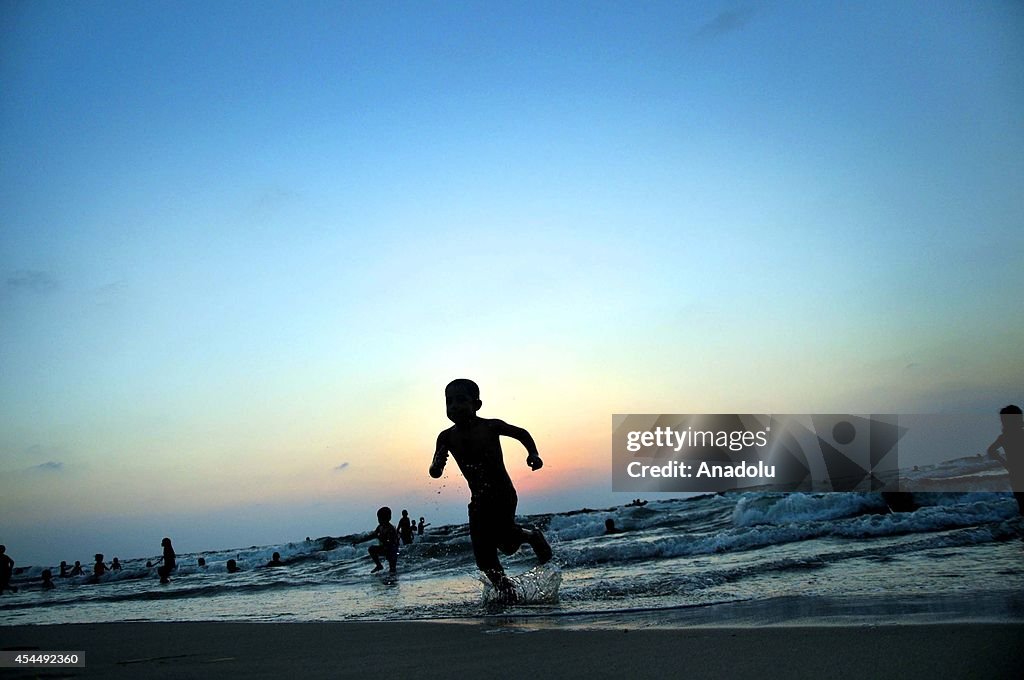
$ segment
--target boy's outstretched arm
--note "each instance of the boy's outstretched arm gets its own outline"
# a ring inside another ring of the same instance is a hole
[[[539,455],[536,445],[532,437],[528,431],[522,428],[508,424],[502,421],[496,421],[499,435],[507,436],[516,439],[526,448],[528,455],[526,462],[529,467],[535,471],[543,467],[543,462]]]
[[[378,526],[374,531],[367,535],[352,542],[353,546],[366,542],[379,537],[380,535],[380,527]]]
[[[448,431],[442,431],[438,436],[432,463],[429,469],[429,473],[432,478],[440,478],[443,472],[448,456],[448,451],[446,433]]]

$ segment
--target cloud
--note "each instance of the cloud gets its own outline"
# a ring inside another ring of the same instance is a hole
[[[116,281],[102,286],[94,290],[94,293],[97,305],[103,307],[115,307],[121,304],[127,298],[128,284],[123,281]]]
[[[48,461],[44,463],[34,466],[30,468],[31,470],[54,471],[54,472],[63,470],[64,466],[63,462]]]
[[[343,463],[339,465],[332,469],[339,471],[342,471],[349,467],[350,463],[348,462],[343,462]]]
[[[745,7],[740,7],[722,11],[712,20],[704,25],[696,32],[695,37],[701,39],[713,39],[738,30],[744,27],[756,12],[753,8]]]
[[[25,291],[30,293],[45,294],[52,292],[58,289],[59,285],[56,279],[47,272],[35,270],[20,270],[12,273],[6,280],[6,288],[15,291]]]

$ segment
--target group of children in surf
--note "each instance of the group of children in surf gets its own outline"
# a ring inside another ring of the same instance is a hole
[[[0,594],[5,590],[16,590],[9,584],[13,569],[13,560],[6,553],[6,547],[0,544]],[[109,566],[105,564],[103,554],[96,554],[92,573],[94,582],[108,571],[117,571],[123,568],[116,556]],[[66,561],[61,561],[60,566],[59,578],[66,578],[85,575],[81,562],[76,560],[73,566],[69,566]],[[53,581],[52,569],[44,569],[41,573],[41,587],[45,590],[55,589],[56,585]]]
[[[378,509],[377,514],[378,525],[374,531],[360,539],[353,542],[353,546],[377,538],[378,544],[370,547],[368,552],[375,564],[372,574],[383,570],[382,556],[387,560],[389,567],[389,573],[394,574],[397,570],[397,562],[400,544],[407,545],[412,544],[416,535],[423,535],[425,527],[430,525],[425,522],[425,518],[420,517],[418,524],[410,519],[408,511],[403,509],[397,528],[391,524],[392,514],[390,507],[385,506]]]

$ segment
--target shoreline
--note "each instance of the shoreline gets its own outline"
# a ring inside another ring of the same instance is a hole
[[[117,677],[177,678],[181,677],[274,678],[287,674],[308,677],[346,677],[384,671],[402,677],[437,678],[466,673],[501,678],[542,674],[560,677],[628,677],[666,674],[713,678],[756,676],[762,679],[804,677],[858,678],[895,675],[901,678],[1012,677],[1024,664],[1024,623],[985,623],[873,625],[776,625],[760,627],[712,626],[665,628],[650,626],[578,629],[524,626],[513,617],[506,621],[263,623],[212,622],[120,623],[0,626],[3,650],[83,651],[85,668],[3,669],[3,677]]]

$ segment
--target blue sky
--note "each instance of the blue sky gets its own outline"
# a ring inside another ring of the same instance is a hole
[[[1024,10],[1016,3],[212,3],[5,2],[0,14],[0,470],[4,541],[18,562],[155,553],[164,534],[186,551],[341,533],[373,525],[372,509],[384,501],[447,521],[463,521],[464,482],[453,472],[440,484],[425,476],[436,432],[446,425],[440,391],[455,376],[475,377],[483,386],[484,411],[533,430],[548,465],[534,476],[506,449],[526,512],[611,503],[609,415],[618,412],[990,412],[1021,397],[1024,140]]]

